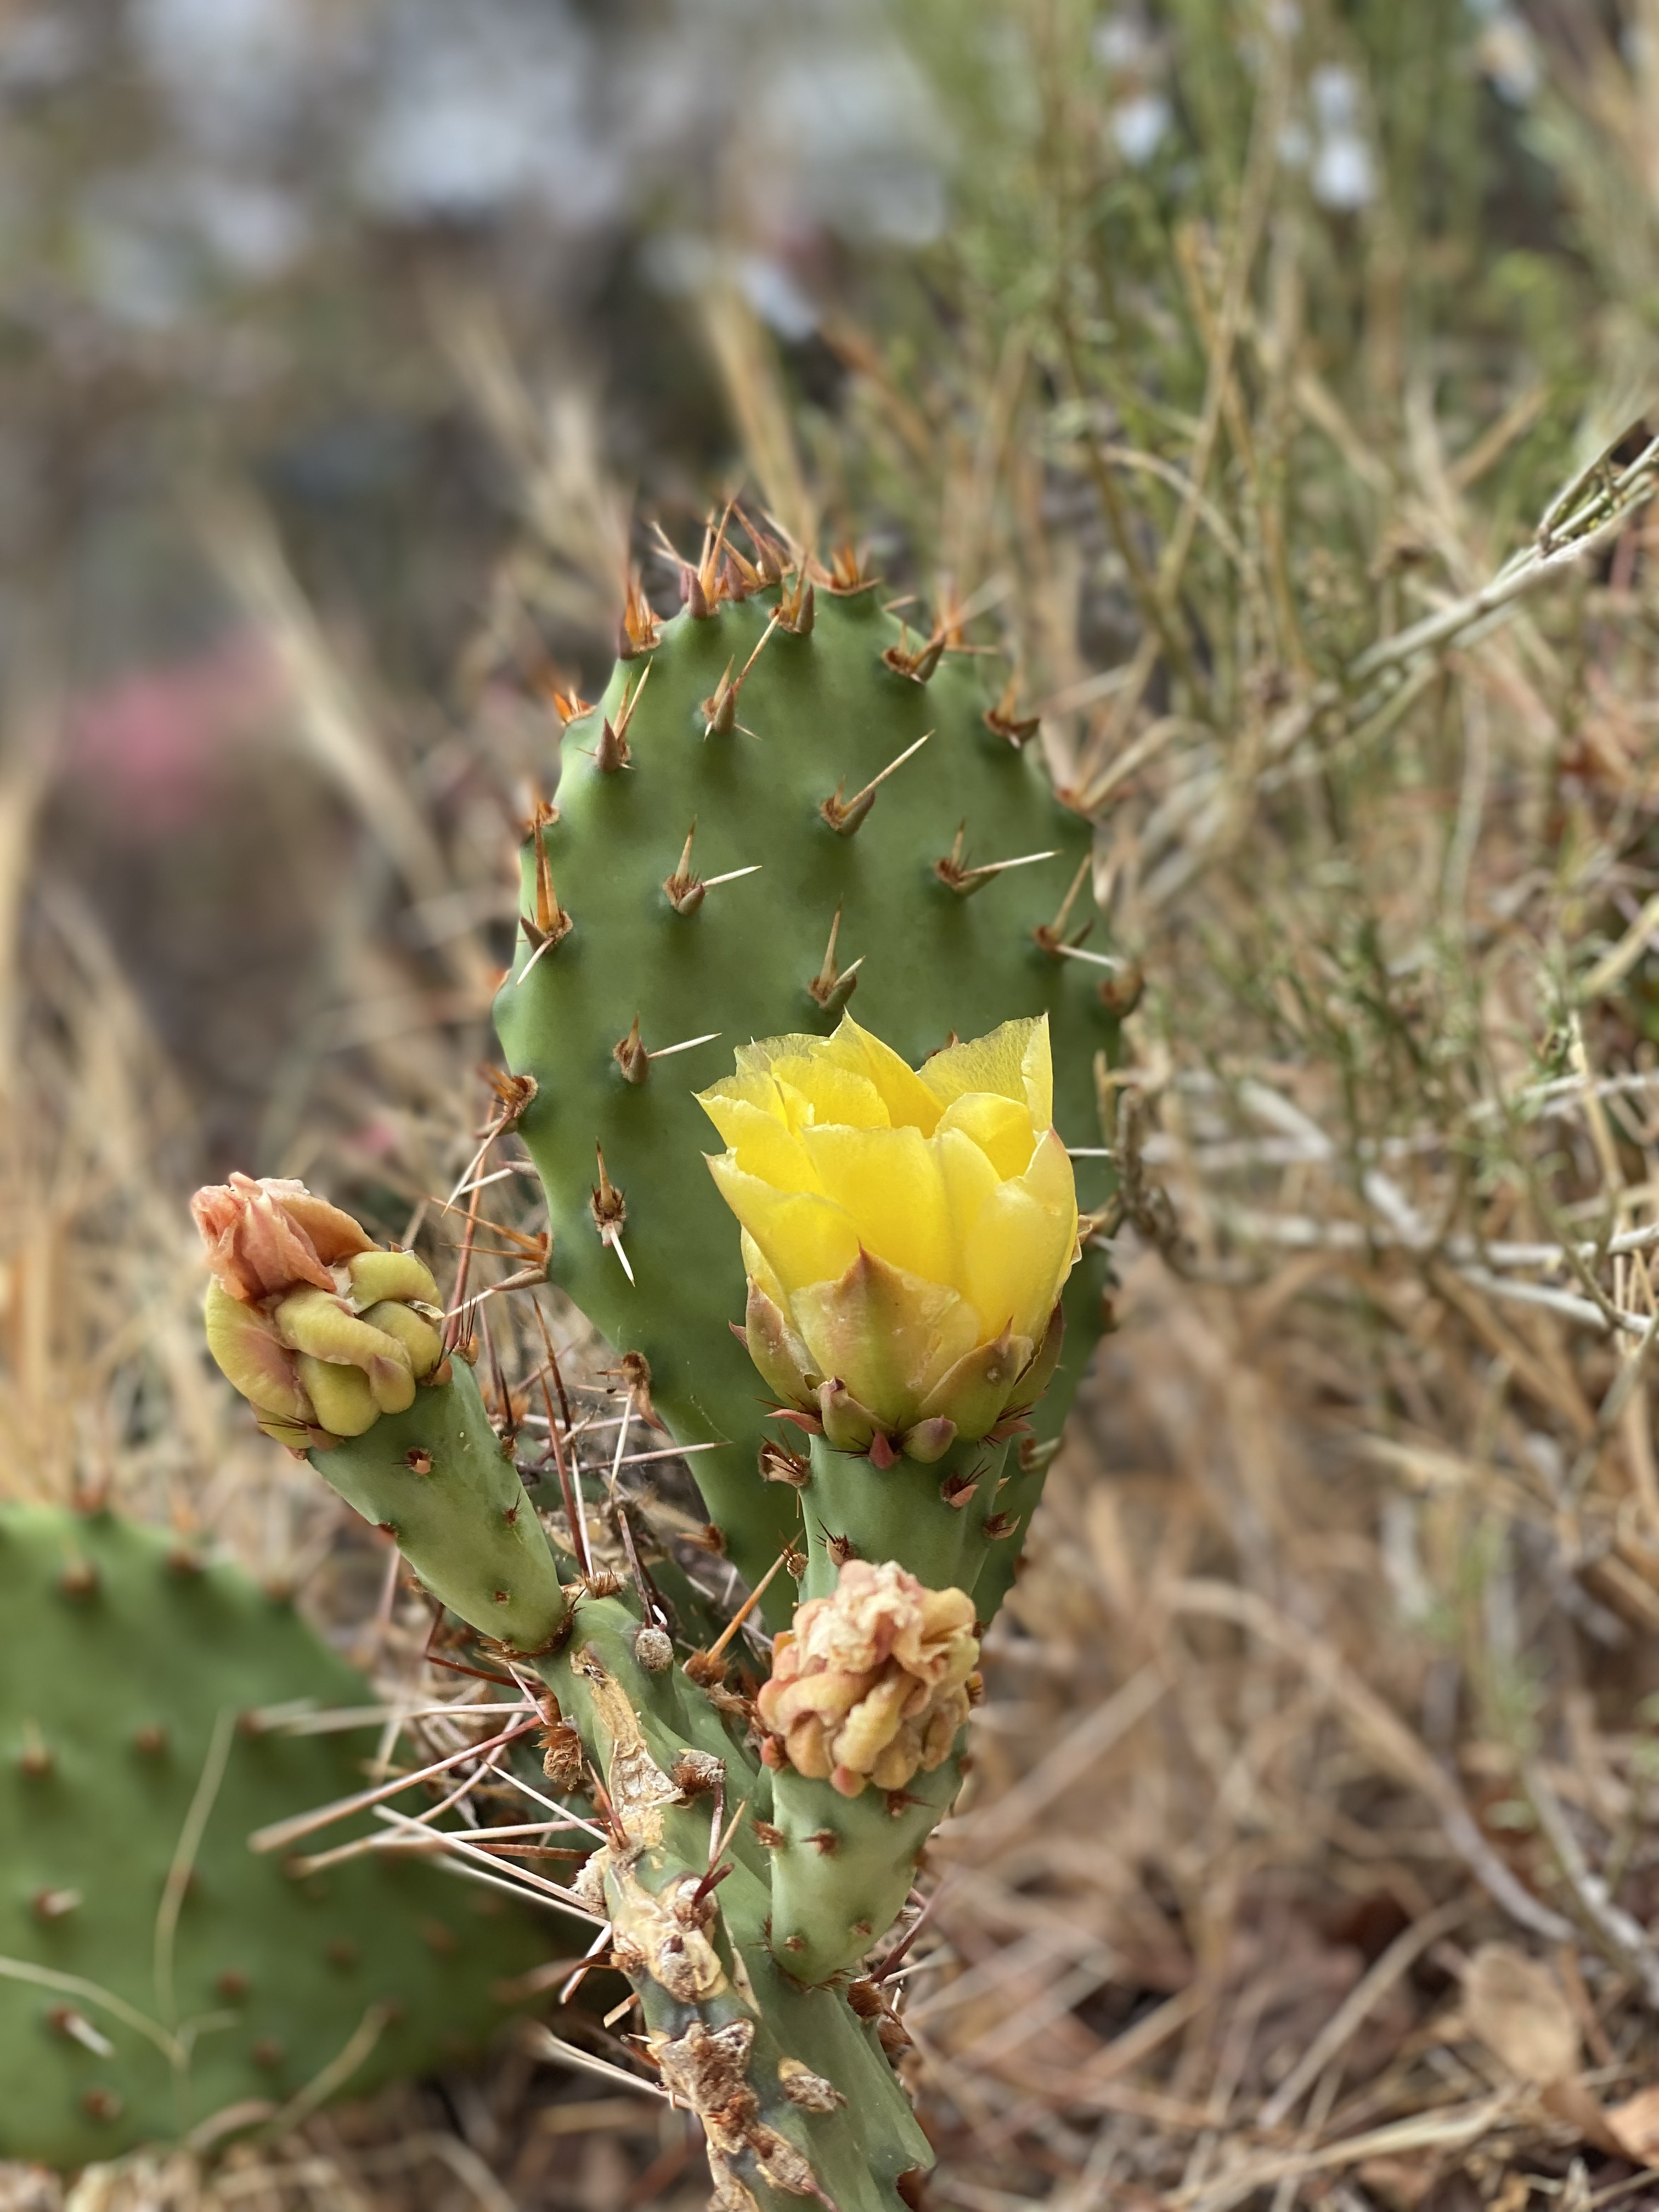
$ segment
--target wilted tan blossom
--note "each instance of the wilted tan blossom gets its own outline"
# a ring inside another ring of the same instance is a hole
[[[209,1348],[219,1368],[254,1407],[262,1430],[295,1449],[325,1449],[366,1431],[381,1413],[402,1411],[412,1402],[416,1382],[434,1376],[443,1360],[436,1285],[425,1264],[411,1253],[379,1250],[353,1218],[292,1182],[234,1174],[228,1184],[198,1190],[191,1204],[213,1274],[204,1310]]]
[[[902,1790],[918,1771],[931,1771],[945,1762],[969,1711],[969,1682],[979,1657],[973,1603],[961,1589],[929,1590],[895,1561],[878,1565],[854,1559],[842,1565],[834,1595],[806,1601],[773,1644],[772,1676],[757,1694],[758,1717],[769,1734],[763,1750],[768,1764],[830,1782],[841,1795],[855,1797],[869,1782],[884,1790]]]
[[[330,1269],[339,1261],[373,1249],[371,1239],[349,1214],[310,1194],[298,1180],[252,1177],[234,1170],[228,1185],[203,1187],[191,1201],[191,1212],[207,1248],[209,1265],[216,1281],[235,1299],[252,1304],[303,1282],[327,1291],[336,1287]]]

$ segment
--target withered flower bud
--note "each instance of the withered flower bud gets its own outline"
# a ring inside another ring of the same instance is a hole
[[[903,1790],[918,1771],[931,1771],[944,1763],[969,1713],[969,1682],[979,1657],[972,1600],[960,1589],[929,1590],[898,1564],[850,1559],[842,1567],[834,1595],[806,1601],[774,1642],[771,1678],[757,1693],[757,1717],[768,1734],[763,1754],[775,1768],[787,1765],[808,1778],[830,1780],[840,1795],[856,1797],[868,1782],[887,1790]]]

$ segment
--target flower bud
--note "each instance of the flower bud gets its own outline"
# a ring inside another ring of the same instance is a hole
[[[842,1567],[834,1595],[806,1601],[774,1642],[771,1679],[759,1691],[756,1711],[768,1735],[763,1752],[768,1764],[829,1782],[843,1796],[857,1796],[868,1782],[887,1790],[902,1790],[918,1771],[933,1771],[947,1759],[970,1710],[969,1684],[979,1658],[972,1600],[961,1589],[929,1590],[895,1561],[875,1565],[854,1559]]]
[[[413,1401],[416,1383],[446,1375],[437,1288],[430,1272],[413,1253],[379,1250],[349,1215],[309,1194],[299,1182],[236,1176],[227,1185],[199,1190],[191,1204],[212,1273],[204,1312],[209,1350],[223,1373],[255,1409],[261,1428],[296,1451],[328,1449],[344,1437],[362,1434],[384,1413],[404,1411]]]
[[[1078,1254],[1076,1197],[1070,1158],[1052,1125],[1052,1076],[1046,1019],[1009,1022],[984,1038],[939,1052],[916,1071],[847,1016],[830,1038],[787,1035],[738,1050],[736,1075],[699,1096],[729,1149],[708,1164],[741,1227],[750,1292],[744,1334],[757,1370],[777,1396],[847,1451],[899,1447],[918,1460],[936,1461],[954,1441],[978,1439],[1041,1393],[1059,1355],[1058,1296]]]

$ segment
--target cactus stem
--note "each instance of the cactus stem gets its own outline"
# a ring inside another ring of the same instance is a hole
[[[930,729],[892,760],[849,799],[843,799],[844,778],[834,793],[823,801],[819,811],[828,826],[840,835],[849,836],[856,833],[872,807],[880,785],[924,746],[934,732]]]
[[[950,854],[934,863],[934,872],[939,880],[959,896],[970,896],[996,876],[1014,869],[1048,860],[1059,856],[1054,849],[1023,855],[994,863],[971,866],[965,864],[964,849],[966,822],[960,824]]]

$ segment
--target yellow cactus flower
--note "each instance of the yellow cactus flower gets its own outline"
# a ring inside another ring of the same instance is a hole
[[[951,1045],[915,1069],[847,1016],[831,1036],[784,1036],[738,1049],[736,1074],[698,1096],[729,1149],[708,1164],[741,1229],[750,1291],[744,1335],[757,1367],[783,1402],[800,1410],[836,1444],[890,1464],[896,1448],[919,1460],[937,1460],[955,1439],[981,1437],[1043,1389],[1059,1353],[1058,1295],[1078,1255],[1078,1216],[1071,1160],[1052,1125],[1052,1077],[1047,1018],[1010,1021],[981,1040]]]
[[[774,1642],[771,1677],[757,1695],[766,1763],[830,1782],[841,1795],[856,1797],[870,1782],[886,1790],[903,1790],[918,1771],[933,1771],[945,1760],[968,1717],[978,1651],[973,1601],[962,1589],[929,1590],[898,1564],[850,1560],[842,1567],[833,1595],[805,1602]]]
[[[404,1411],[412,1402],[416,1382],[446,1374],[435,1281],[414,1254],[378,1249],[352,1218],[308,1193],[299,1182],[236,1175],[228,1185],[204,1188],[191,1203],[212,1273],[204,1311],[209,1350],[221,1370],[255,1409],[261,1429],[296,1451],[327,1448],[371,1426],[382,1413]]]

